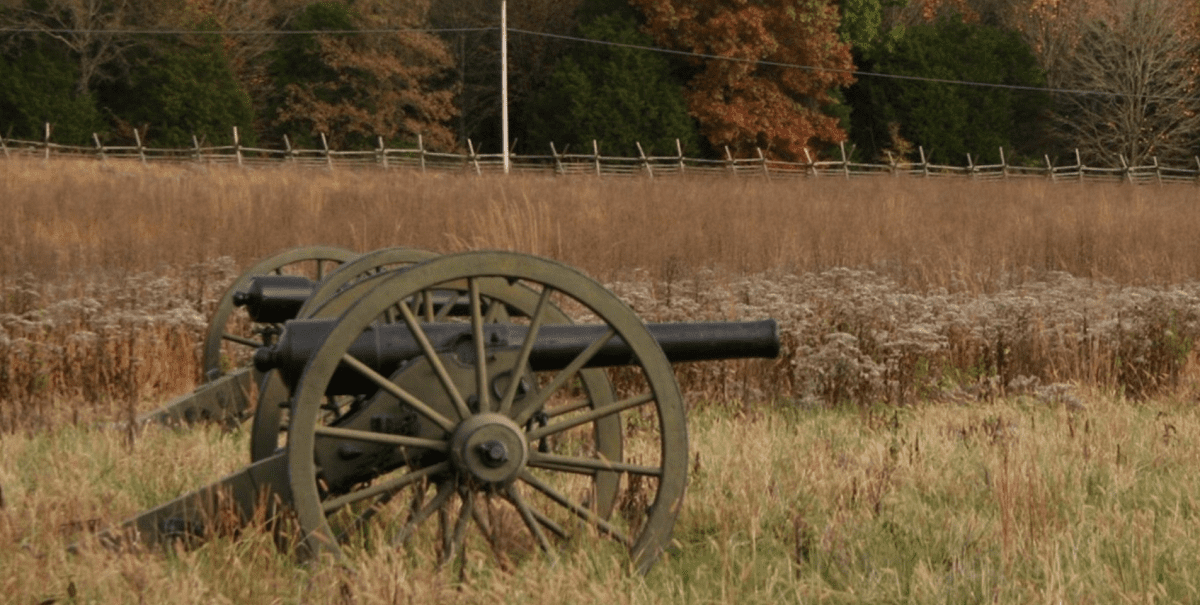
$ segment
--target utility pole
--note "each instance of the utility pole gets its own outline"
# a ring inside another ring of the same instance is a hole
[[[506,0],[501,0],[501,58],[502,100],[501,117],[502,123],[503,165],[504,173],[508,174],[510,170],[509,137],[508,100],[507,40],[507,19]]]

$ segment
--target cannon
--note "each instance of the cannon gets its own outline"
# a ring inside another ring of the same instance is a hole
[[[241,471],[134,517],[101,535],[103,543],[117,546],[194,540],[216,531],[216,519],[291,518],[297,551],[307,556],[341,556],[345,547],[385,539],[398,545],[430,540],[441,563],[477,549],[504,563],[539,552],[553,560],[560,547],[581,536],[604,536],[628,551],[633,569],[645,573],[666,548],[684,495],[689,461],[684,405],[671,362],[778,356],[780,342],[775,321],[644,324],[629,307],[598,283],[572,268],[550,260],[511,252],[470,252],[448,255],[383,251],[345,261],[332,275],[313,281],[269,275],[248,279],[231,295],[258,319],[281,324],[254,343],[253,365],[236,371],[258,376],[259,394],[252,435],[252,463]]]

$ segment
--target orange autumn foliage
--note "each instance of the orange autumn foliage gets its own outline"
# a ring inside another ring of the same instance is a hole
[[[731,152],[742,157],[753,156],[759,148],[769,157],[787,160],[805,160],[805,151],[843,141],[847,137],[835,118],[822,110],[836,103],[829,91],[853,83],[850,46],[838,37],[839,10],[831,0],[630,0],[646,16],[646,30],[660,44],[684,51],[722,58],[695,58],[699,72],[689,81],[685,95],[691,114],[698,120],[702,134],[717,149],[728,146]]]

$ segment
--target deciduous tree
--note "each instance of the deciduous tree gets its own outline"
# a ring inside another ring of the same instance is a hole
[[[338,147],[361,147],[375,144],[375,137],[413,142],[421,134],[429,148],[452,149],[456,146],[451,124],[456,111],[453,104],[454,90],[447,77],[452,58],[441,39],[420,29],[427,26],[428,0],[393,3],[380,0],[361,0],[352,4],[334,1],[310,4],[288,26],[295,30],[393,30],[380,33],[304,34],[290,36],[281,42],[271,71],[282,94],[277,106],[276,128],[310,138],[325,132]]]
[[[1195,153],[1200,131],[1200,102],[1197,72],[1197,43],[1191,4],[1175,0],[1109,0],[1101,4],[1102,14],[1084,25],[1076,45],[1064,60],[1058,82],[1067,89],[1096,91],[1092,94],[1060,93],[1056,124],[1066,145],[1078,148],[1085,162],[1097,165],[1118,165],[1120,153],[1130,165],[1146,164],[1153,157],[1185,160]]]
[[[113,68],[121,63],[127,51],[137,45],[136,36],[122,33],[123,29],[153,27],[161,24],[161,15],[167,3],[157,2],[137,2],[133,0],[0,0],[0,24],[17,29],[32,30],[61,44],[77,62],[76,93],[81,95],[89,92],[95,83],[111,79]]]
[[[686,97],[691,114],[698,120],[702,133],[715,148],[726,146],[741,157],[754,154],[757,147],[773,158],[803,159],[806,147],[814,150],[844,140],[846,134],[826,109],[836,102],[829,91],[852,83],[850,47],[838,35],[839,16],[836,4],[829,0],[631,0],[646,16],[647,30],[659,43],[682,51],[718,57],[694,59],[698,71],[688,84]]]

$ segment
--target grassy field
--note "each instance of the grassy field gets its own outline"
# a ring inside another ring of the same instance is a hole
[[[34,436],[10,435],[0,441],[0,478],[7,504],[0,513],[0,579],[7,602],[202,603],[225,602],[399,603],[480,602],[724,603],[728,602],[939,603],[1191,603],[1200,598],[1200,479],[1200,423],[1193,403],[1167,400],[1139,406],[1101,394],[1081,392],[1076,407],[1028,396],[970,405],[920,405],[898,409],[804,411],[761,403],[746,409],[713,404],[694,410],[689,421],[694,452],[688,496],[675,529],[675,549],[645,577],[629,575],[619,549],[603,540],[569,546],[556,567],[536,557],[505,573],[481,557],[467,559],[463,573],[434,569],[431,545],[418,546],[416,555],[385,549],[352,550],[346,566],[298,566],[275,549],[268,534],[251,532],[166,556],[153,553],[118,555],[94,547],[72,556],[65,548],[84,526],[104,525],[216,477],[244,461],[245,435],[148,429],[131,446],[121,432],[70,427]]]
[[[1200,598],[1198,446],[1196,337],[1200,336],[1199,193],[1195,188],[876,179],[857,181],[510,179],[347,171],[332,173],[12,160],[0,163],[0,292],[0,583],[11,602],[478,602],[802,602],[1026,603],[1194,602]],[[509,572],[469,558],[460,573],[433,569],[428,551],[356,550],[346,566],[299,566],[257,531],[220,539],[188,552],[121,554],[90,548],[68,555],[69,542],[239,467],[246,461],[246,432],[145,430],[137,434],[98,427],[149,409],[195,385],[200,337],[217,298],[242,266],[287,246],[331,243],[362,251],[399,244],[442,252],[493,247],[537,253],[580,267],[612,288],[648,320],[778,318],[785,351],[780,361],[687,365],[677,372],[688,398],[693,456],[689,489],[669,556],[647,577],[629,576],[620,549],[604,542],[570,545],[556,567],[534,557]]]

